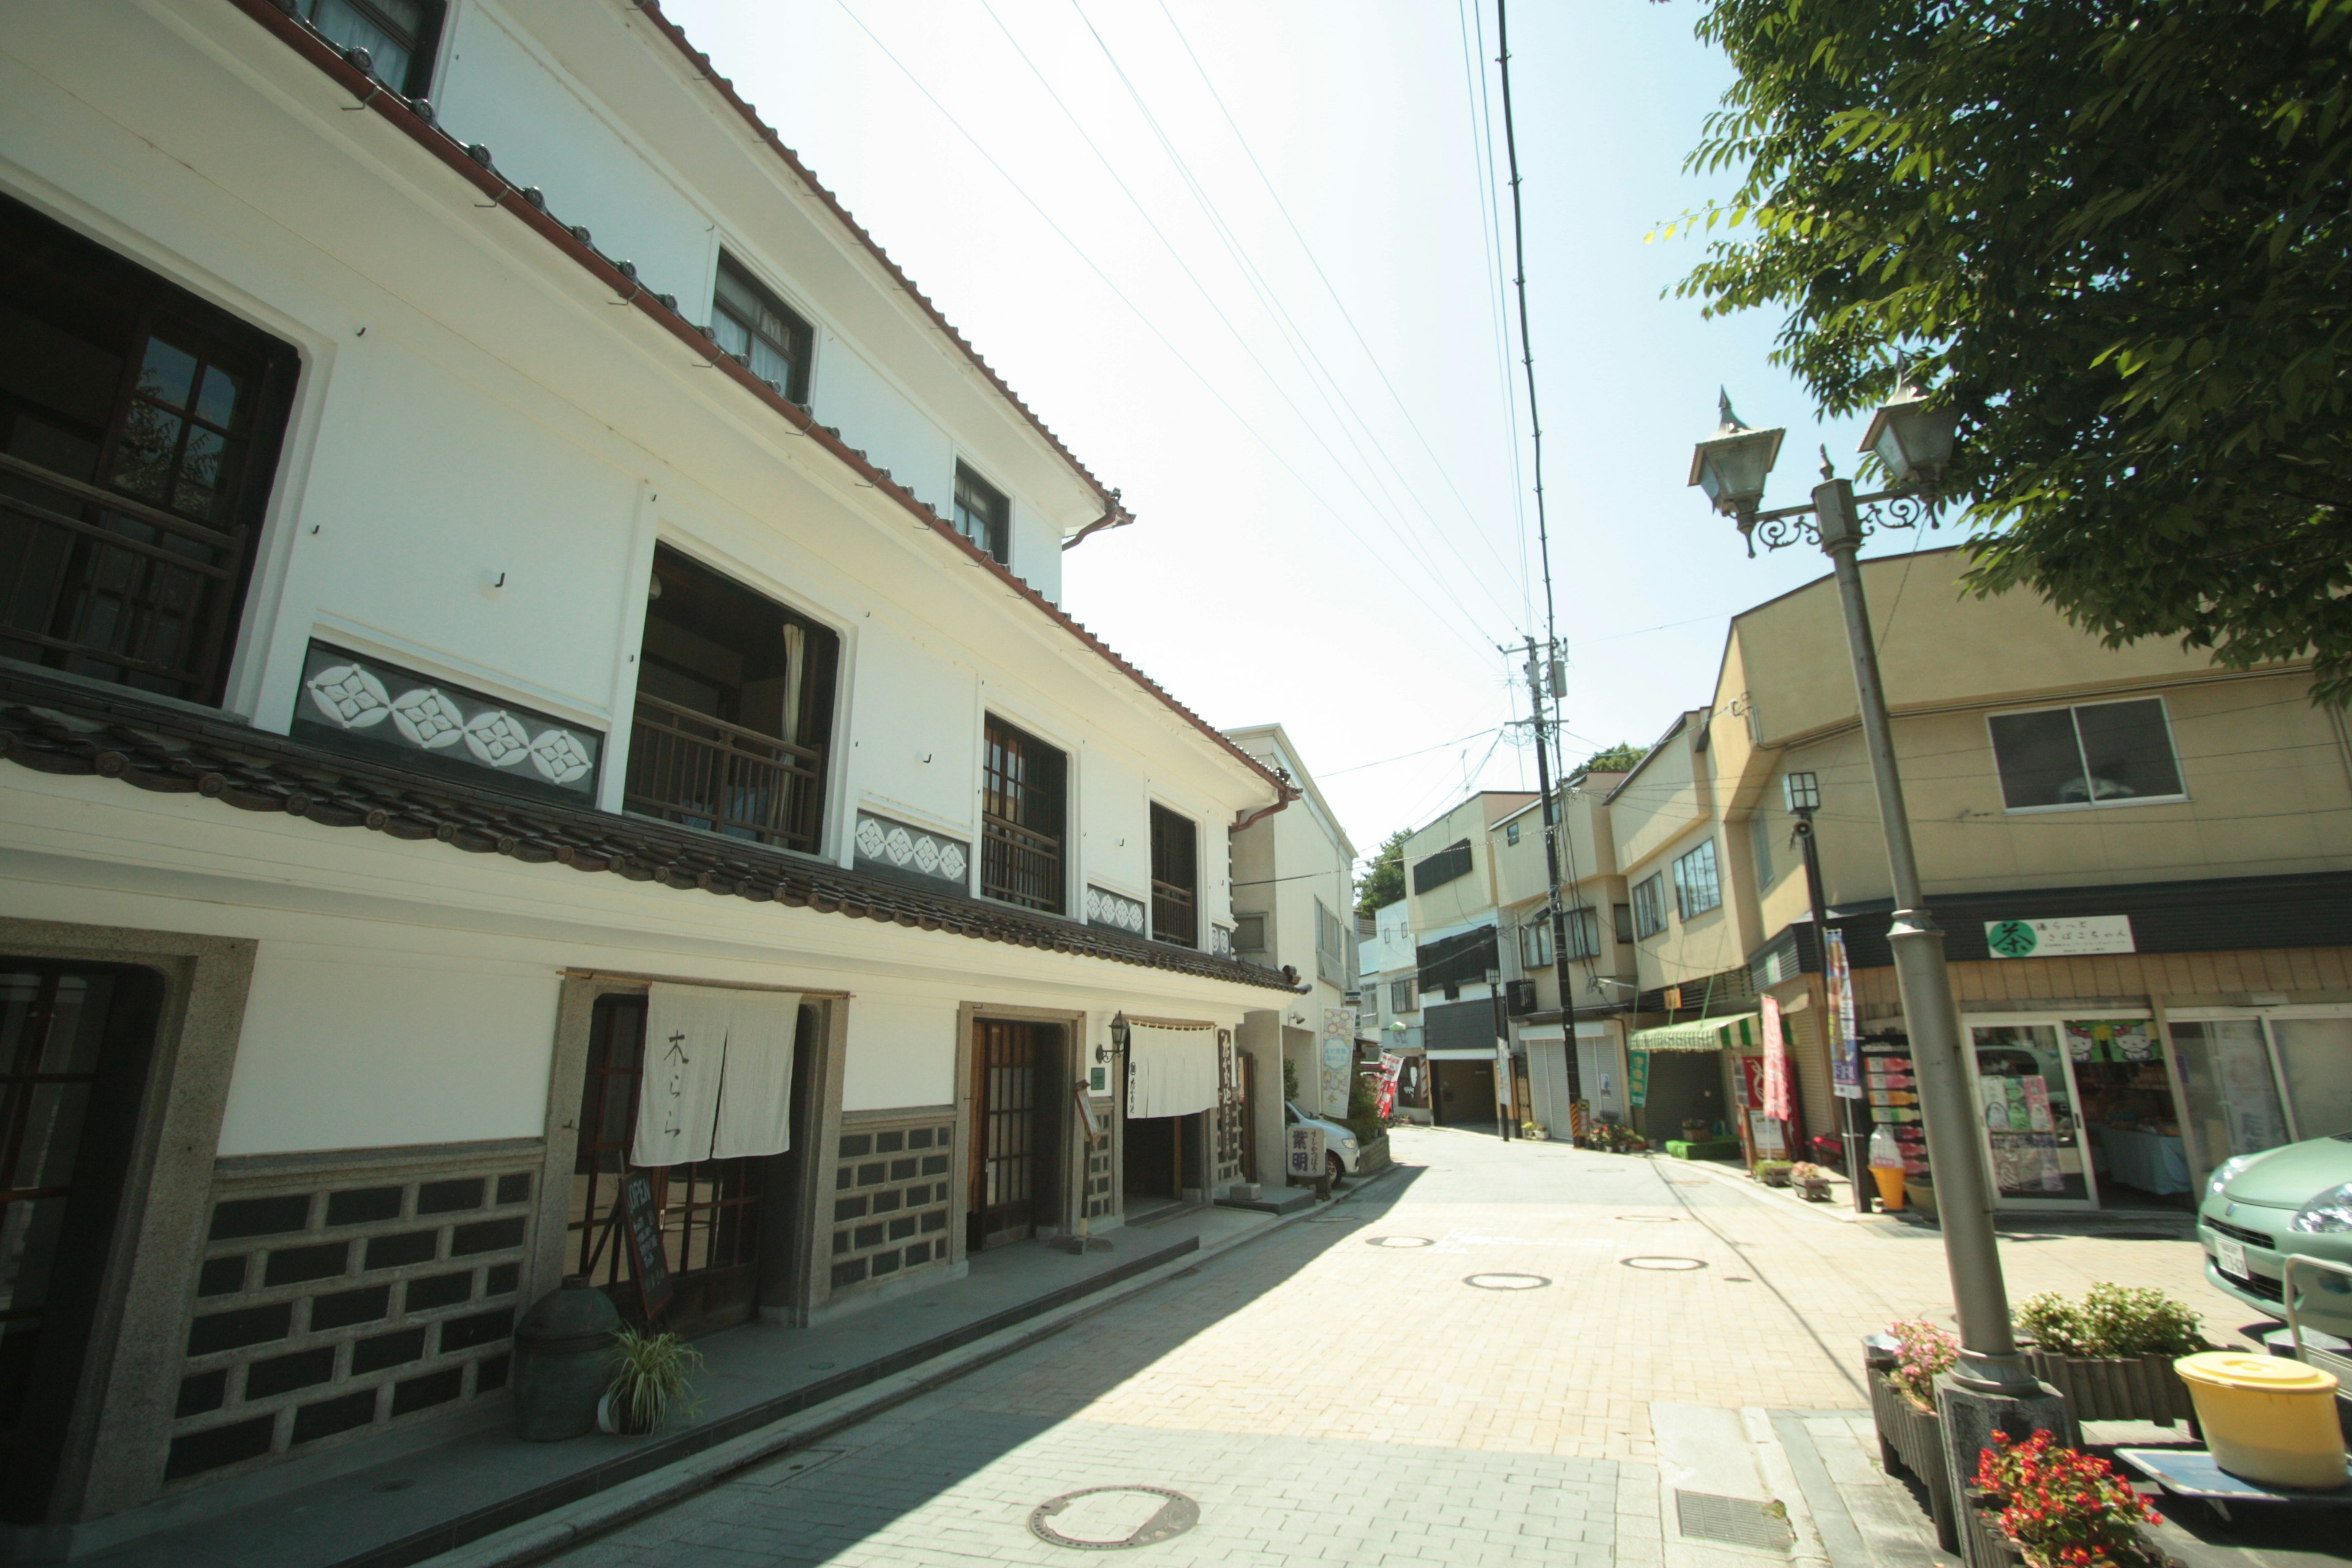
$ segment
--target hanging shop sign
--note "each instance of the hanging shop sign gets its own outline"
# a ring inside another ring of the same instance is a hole
[[[1405,1058],[1399,1053],[1384,1052],[1381,1058],[1379,1084],[1376,1100],[1376,1113],[1384,1121],[1392,1114],[1399,1082]]]
[[[1319,1115],[1343,1119],[1349,1110],[1353,1061],[1353,1012],[1349,1008],[1326,1006],[1322,1011],[1322,1027],[1319,1047]]]
[[[1832,930],[1824,932],[1824,981],[1828,1002],[1824,1025],[1829,1036],[1833,1095],[1855,1100],[1864,1097],[1857,1038],[1856,1014],[1848,959],[1843,931]]]
[[[2113,915],[1987,921],[1984,928],[1988,948],[1995,958],[2010,959],[2090,954],[2132,953],[2137,950],[2129,916]]]
[[[1788,1121],[1795,1116],[1790,1059],[1782,1027],[1779,1000],[1767,994],[1760,1001],[1760,1028],[1763,1045],[1761,1107],[1767,1116],[1778,1121]]]
[[[1627,1054],[1627,1086],[1629,1108],[1637,1110],[1645,1107],[1647,1080],[1650,1064],[1649,1053],[1645,1050],[1633,1049]]]

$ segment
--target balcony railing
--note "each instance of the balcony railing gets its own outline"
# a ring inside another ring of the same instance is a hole
[[[1063,876],[1060,842],[993,815],[983,813],[982,888],[983,896],[1056,914],[1063,910]]]
[[[222,652],[233,617],[244,554],[245,529],[211,527],[0,453],[0,646],[32,661],[202,703],[215,700]]]
[[[641,691],[638,695],[624,801],[627,810],[765,844],[806,851],[816,849],[824,752],[709,717]]]
[[[1192,889],[1154,879],[1152,885],[1152,935],[1159,941],[1187,947],[1198,946],[1195,895]]]

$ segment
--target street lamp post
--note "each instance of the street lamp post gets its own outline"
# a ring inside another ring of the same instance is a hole
[[[1869,526],[1911,527],[1934,518],[1940,500],[1934,487],[1952,450],[1957,419],[1951,410],[1927,407],[1922,391],[1907,384],[1876,413],[1862,449],[1877,455],[1890,477],[1890,488],[1858,499],[1850,482],[1834,477],[1826,462],[1809,505],[1760,512],[1763,488],[1785,432],[1750,429],[1736,418],[1726,395],[1719,405],[1722,425],[1696,449],[1689,482],[1703,489],[1717,510],[1736,519],[1752,556],[1759,529],[1767,549],[1780,549],[1811,535],[1830,558],[1843,613],[1863,728],[1883,826],[1895,905],[1888,938],[1909,1035],[1931,1161],[1938,1175],[1938,1214],[1958,1322],[1960,1348],[1952,1381],[1963,1390],[2040,1407],[2044,1393],[2016,1348],[1993,1225],[1985,1162],[1970,1116],[1958,1021],[1941,931],[1924,900],[1856,553]],[[1964,1433],[1953,1432],[1954,1468],[1959,1468]],[[1974,1449],[1966,1449],[1966,1468],[1973,1475]]]

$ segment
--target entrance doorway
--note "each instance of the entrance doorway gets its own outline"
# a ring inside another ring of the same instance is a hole
[[[1122,1174],[1126,1218],[1131,1223],[1142,1214],[1187,1201],[1187,1194],[1203,1192],[1209,1184],[1206,1173],[1207,1111],[1180,1116],[1126,1119],[1123,1124]]]
[[[2183,1049],[2177,1076],[2149,1015],[2116,1016],[2009,1016],[1969,1018],[1971,1089],[1997,1205],[2015,1208],[2191,1207],[2200,1176],[2192,1168],[2180,1088],[2214,1065]],[[2242,1089],[2252,1122],[2271,1128],[2259,1090],[2270,1089],[2266,1063],[2258,1050],[2250,1064],[2263,1070]],[[2219,1065],[2235,1079],[2250,1065],[2235,1032],[2225,1030]]]
[[[47,1511],[104,1285],[105,1266],[121,1203],[124,1173],[132,1163],[140,1110],[163,990],[161,976],[142,969],[0,959],[0,1521],[39,1523]]]
[[[645,1319],[620,1205],[624,1173],[636,1169],[648,1178],[673,1291],[661,1314],[661,1326],[690,1337],[748,1321],[758,1312],[762,1210],[798,1213],[795,1194],[810,1149],[807,1085],[820,1049],[816,1007],[803,1005],[796,1018],[790,1109],[791,1150],[772,1155],[702,1161],[669,1166],[635,1167],[627,1160],[635,1142],[648,1004],[646,994],[600,995],[593,1004],[578,1127],[579,1136],[568,1216],[567,1272],[583,1275],[607,1292],[625,1317],[643,1326]],[[772,1235],[769,1242],[791,1254],[803,1244],[798,1235]]]
[[[1026,1240],[1042,1226],[1057,1223],[1060,1162],[1057,1157],[1064,1123],[1059,1109],[1068,1090],[1064,1029],[1058,1025],[983,1018],[973,1022],[971,1163],[968,1173],[967,1253]]]
[[[1439,1125],[1496,1127],[1499,1116],[1496,1067],[1490,1056],[1476,1059],[1453,1060],[1440,1059],[1431,1063],[1433,1120]]]

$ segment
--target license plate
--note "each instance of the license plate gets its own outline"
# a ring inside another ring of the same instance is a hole
[[[2244,1245],[2236,1239],[2222,1236],[2216,1236],[2216,1256],[2218,1267],[2221,1272],[2242,1279],[2252,1279]]]

